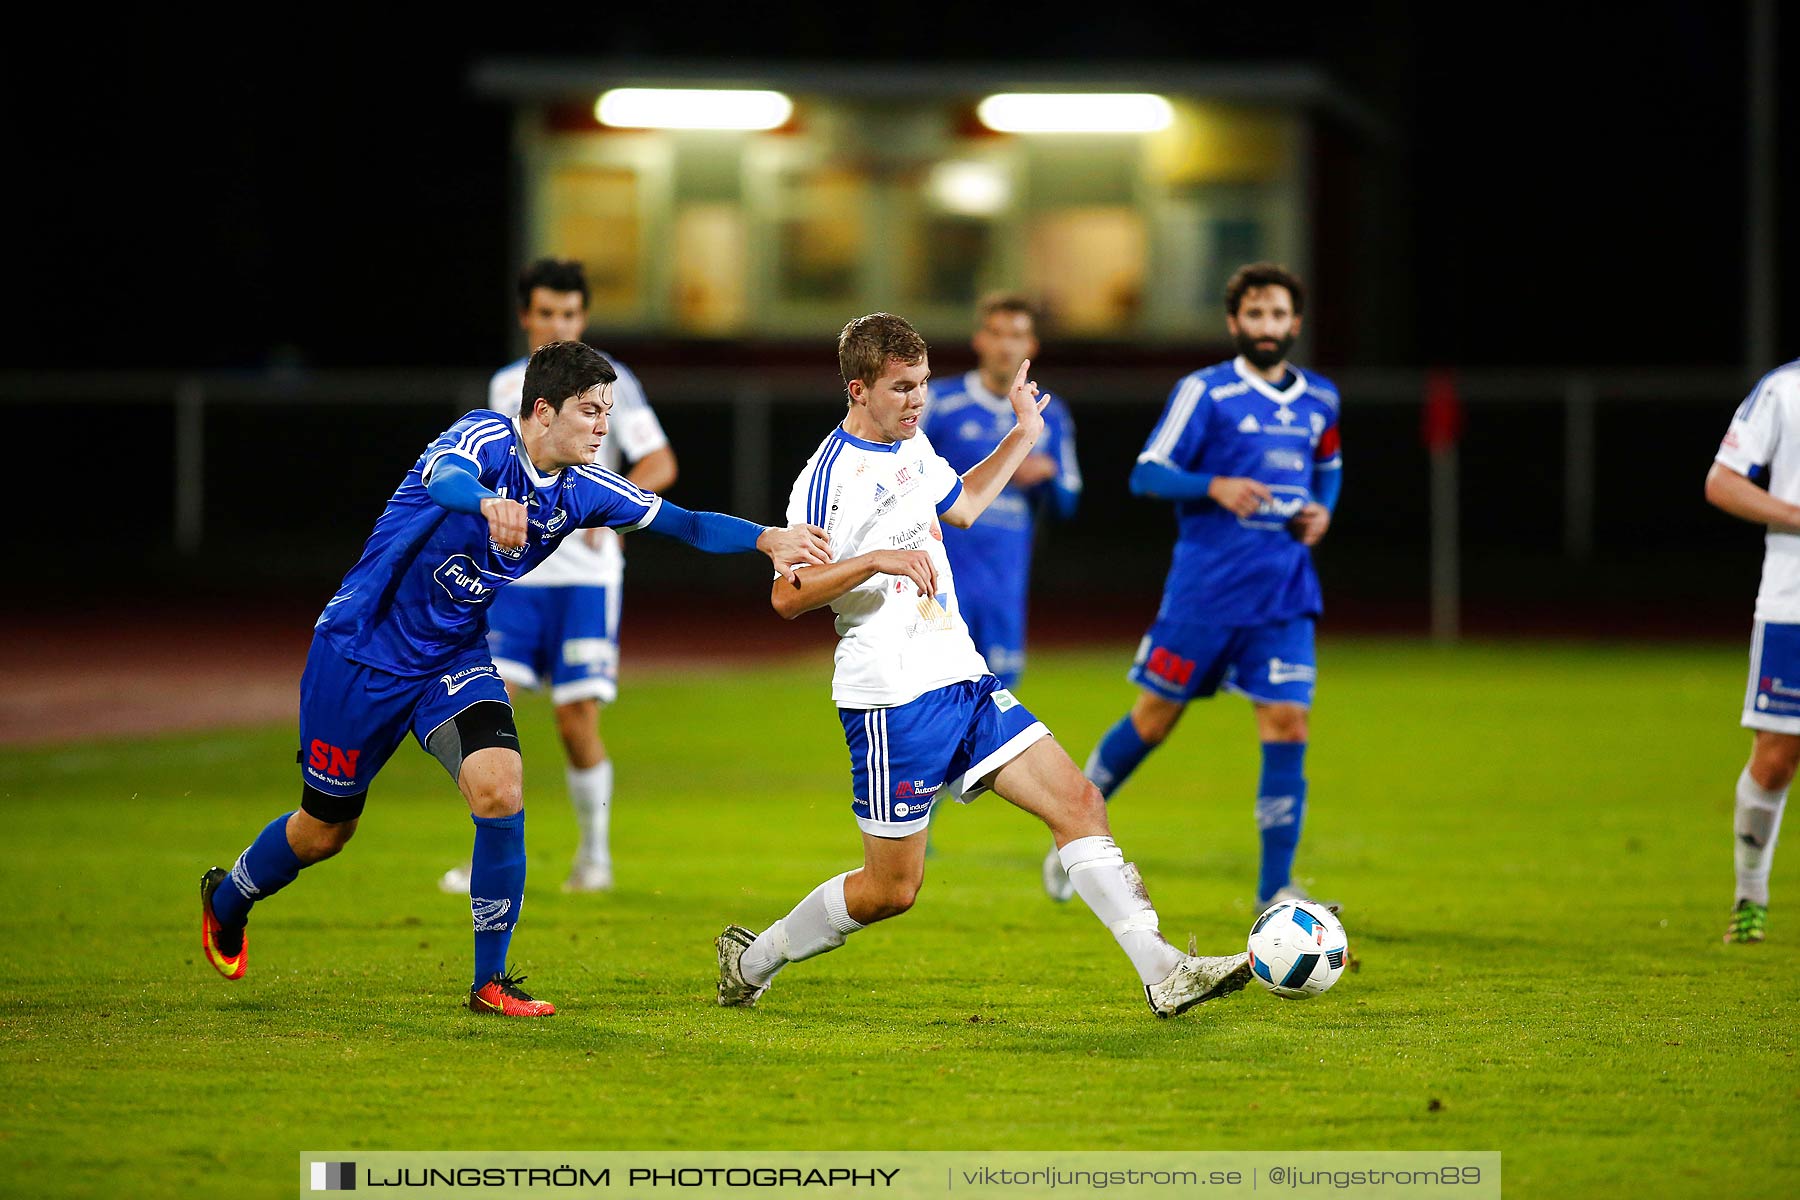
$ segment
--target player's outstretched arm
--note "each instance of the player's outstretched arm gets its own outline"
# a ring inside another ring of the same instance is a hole
[[[775,580],[771,595],[772,606],[785,619],[792,619],[805,612],[830,604],[879,574],[902,577],[911,581],[920,595],[935,595],[938,587],[935,567],[928,552],[916,550],[888,550],[871,552],[822,567],[811,567],[799,572],[791,587],[785,580]]]
[[[980,516],[1004,488],[1029,455],[1044,427],[1043,411],[1049,400],[1047,396],[1040,399],[1038,386],[1027,378],[1030,364],[1029,358],[1021,363],[1009,394],[1016,423],[992,453],[962,476],[963,491],[942,515],[944,521],[959,528],[967,528]]]
[[[1133,495],[1175,501],[1208,498],[1239,516],[1252,516],[1272,494],[1266,485],[1256,479],[1185,471],[1153,459],[1143,459],[1135,466],[1129,481],[1129,488]]]
[[[1800,508],[1774,496],[1737,471],[1715,460],[1706,477],[1704,491],[1706,499],[1724,512],[1750,522],[1764,525],[1789,533],[1800,532]]]
[[[525,545],[527,514],[524,504],[504,499],[481,483],[475,474],[466,469],[461,459],[444,457],[435,464],[426,492],[434,502],[449,510],[484,517],[488,521],[490,539],[498,546],[516,548]]]
[[[663,500],[645,529],[686,543],[707,553],[763,552],[788,580],[798,586],[796,568],[801,565],[823,565],[831,562],[829,542],[823,530],[811,525],[799,524],[786,527],[766,527],[726,514],[690,511]]]

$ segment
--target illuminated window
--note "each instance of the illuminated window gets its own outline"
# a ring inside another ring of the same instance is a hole
[[[684,204],[675,221],[674,253],[673,310],[677,324],[691,331],[712,334],[733,332],[742,326],[747,316],[747,265],[745,224],[740,205],[732,201]]]
[[[628,167],[560,165],[549,176],[546,198],[549,253],[580,259],[586,268],[591,294],[590,310],[596,319],[636,315],[643,301],[641,222],[637,173]]]
[[[1143,305],[1146,273],[1147,239],[1141,215],[1134,209],[1115,206],[1095,206],[1052,211],[1033,218],[1028,231],[1027,290],[1042,296],[1057,328],[1073,335],[1108,336],[1130,331]]]
[[[864,211],[867,181],[861,172],[839,167],[784,170],[779,179],[776,234],[776,288],[781,299],[799,303],[846,303],[856,299],[866,240]]]

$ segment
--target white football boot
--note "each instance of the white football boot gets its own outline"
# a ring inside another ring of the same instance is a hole
[[[613,877],[610,861],[597,861],[586,859],[578,859],[572,865],[570,873],[560,889],[566,894],[610,892],[613,887]]]
[[[715,940],[719,973],[717,988],[717,1004],[726,1007],[753,1007],[756,1001],[768,988],[769,984],[751,985],[741,976],[740,958],[757,936],[754,932],[736,925],[728,925]]]
[[[1169,975],[1159,983],[1145,985],[1146,1000],[1153,1013],[1160,1018],[1168,1018],[1182,1013],[1198,1004],[1230,994],[1244,988],[1253,976],[1247,953],[1205,958],[1192,954],[1193,944],[1190,940],[1190,951]]]

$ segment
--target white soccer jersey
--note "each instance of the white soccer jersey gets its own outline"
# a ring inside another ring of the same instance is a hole
[[[810,522],[828,532],[835,562],[878,550],[926,550],[936,566],[939,594],[921,597],[910,578],[878,573],[832,603],[838,636],[832,696],[839,707],[857,709],[899,705],[951,683],[977,679],[989,672],[961,616],[938,519],[962,492],[960,476],[937,452],[923,433],[893,444],[869,442],[846,433],[840,425],[818,448],[795,482],[787,512],[788,522]]]
[[[1746,476],[1756,467],[1768,468],[1767,488],[1771,495],[1790,503],[1800,504],[1800,359],[1766,374],[1737,410],[1714,460]],[[1778,623],[1800,623],[1800,535],[1770,529],[1765,536],[1765,555],[1755,613],[1756,620]]]
[[[628,464],[668,445],[668,441],[635,376],[615,359],[603,354],[619,376],[612,386],[612,408],[609,418],[609,431],[602,444],[596,465],[624,475]],[[618,535],[609,529],[594,529],[566,538],[549,558],[512,586],[616,586],[622,582],[623,558]],[[527,359],[522,358],[497,372],[491,379],[489,403],[492,409],[516,417],[520,410]]]

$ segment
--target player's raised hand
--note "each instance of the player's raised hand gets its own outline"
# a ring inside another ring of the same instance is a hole
[[[525,545],[527,532],[527,510],[525,505],[519,502],[497,497],[486,497],[480,502],[480,512],[488,520],[490,541],[503,548],[515,549]]]
[[[1041,415],[1049,401],[1048,395],[1041,398],[1038,386],[1027,377],[1032,360],[1027,359],[1021,362],[1009,393],[1009,397],[1017,424],[1033,433],[1041,431],[1044,423]]]
[[[936,596],[938,588],[936,569],[930,553],[922,550],[891,550],[877,552],[873,555],[874,565],[879,573],[903,577],[912,581],[921,595]]]
[[[797,523],[784,528],[774,527],[766,528],[756,541],[756,548],[769,557],[776,569],[796,587],[800,586],[797,568],[802,565],[829,565],[832,561],[829,539],[824,530],[811,524]]]
[[[1326,533],[1331,523],[1331,512],[1324,505],[1311,501],[1289,522],[1289,527],[1294,537],[1307,547],[1315,546]]]
[[[1221,506],[1241,517],[1253,516],[1272,495],[1270,489],[1258,480],[1246,477],[1221,476],[1214,477],[1208,488],[1208,495]]]

